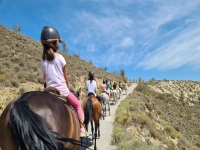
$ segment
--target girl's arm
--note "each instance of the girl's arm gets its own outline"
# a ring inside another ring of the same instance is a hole
[[[95,84],[96,88],[94,90],[95,94],[97,91],[97,85],[95,81]]]
[[[68,78],[66,64],[63,68],[64,78],[65,78],[67,87],[69,88],[69,85]]]

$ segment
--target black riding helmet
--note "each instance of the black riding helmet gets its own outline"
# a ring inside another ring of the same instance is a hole
[[[41,34],[41,42],[44,41],[46,41],[50,39],[58,39],[60,43],[61,42],[62,42],[60,38],[60,36],[58,32],[54,27],[50,26],[44,26],[42,31]]]
[[[94,73],[95,72],[91,71],[89,73],[89,79],[92,80],[94,79]]]

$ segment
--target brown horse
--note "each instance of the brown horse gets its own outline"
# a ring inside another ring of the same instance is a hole
[[[55,95],[47,92],[37,91],[31,91],[23,94],[18,98],[11,102],[5,109],[0,117],[0,146],[1,150],[56,150],[64,150],[69,149],[76,150],[80,149],[80,127],[79,120],[75,111],[69,106],[65,105],[63,101]]]
[[[92,143],[94,144],[94,148],[95,150],[97,149],[96,146],[97,132],[98,130],[98,138],[100,138],[100,125],[99,118],[100,120],[102,110],[101,105],[99,101],[93,94],[94,93],[90,93],[89,92],[88,97],[84,102],[83,106],[85,119],[84,118],[84,123],[86,127],[87,132],[88,130],[88,124],[90,120],[91,124],[92,138]],[[95,131],[94,133],[93,120],[95,124]]]

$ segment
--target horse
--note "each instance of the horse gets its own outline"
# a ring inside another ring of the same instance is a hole
[[[125,92],[127,96],[127,94],[128,86],[126,82],[125,87]]]
[[[38,150],[66,150],[68,149],[79,150],[81,145],[80,140],[80,122],[74,109],[64,103],[66,102],[54,94],[44,91],[31,91],[23,94],[16,99],[11,102],[4,110],[0,117],[0,146],[1,150]]]
[[[109,114],[110,116],[110,101],[109,103],[110,99],[107,93],[106,92],[102,92],[100,95],[100,96],[102,99],[103,115],[103,120],[106,115],[106,112],[108,108]],[[106,107],[107,104],[107,109]]]
[[[116,89],[112,89],[111,91],[112,95],[111,93],[112,97],[113,100],[114,104],[114,106],[117,102],[117,90]]]
[[[87,98],[86,99],[83,104],[84,115],[85,117],[84,122],[87,132],[88,130],[88,126],[89,120],[91,124],[92,138],[92,144],[94,144],[94,150],[96,150],[97,149],[96,144],[96,139],[99,138],[100,138],[100,123],[99,119],[100,120],[102,108],[100,103],[98,99],[95,97],[93,93],[89,93]],[[95,125],[95,131],[94,133],[93,121]],[[98,131],[98,135],[97,137],[97,133]]]
[[[121,99],[122,89],[119,87],[117,90],[117,98],[120,99]]]

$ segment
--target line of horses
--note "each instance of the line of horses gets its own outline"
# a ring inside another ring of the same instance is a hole
[[[102,92],[100,95],[100,96],[102,99],[103,116],[103,120],[107,115],[107,110],[110,116],[110,105],[112,104],[114,105],[121,99],[122,95],[122,89],[120,88],[116,89],[108,89],[110,94],[109,96],[106,92]]]
[[[83,143],[80,138],[80,122],[75,111],[71,106],[66,103],[66,101],[54,94],[50,93],[46,91],[31,91],[23,94],[19,97],[11,102],[4,110],[0,117],[0,146],[1,150],[65,150],[70,150],[68,149],[76,150],[80,149],[80,146],[87,147],[87,143]],[[106,115],[106,111],[108,111],[110,116],[110,101],[112,101],[115,105],[121,97],[122,90],[110,90],[110,97],[105,93],[100,93],[103,100],[102,107],[97,98],[92,95],[88,96],[84,103],[83,107],[85,118],[84,123],[88,132],[88,123],[91,122],[92,136],[92,140],[94,145],[94,149],[97,150],[96,143],[96,139],[100,137],[100,117],[103,109],[103,120]],[[95,127],[92,126],[94,121]]]

